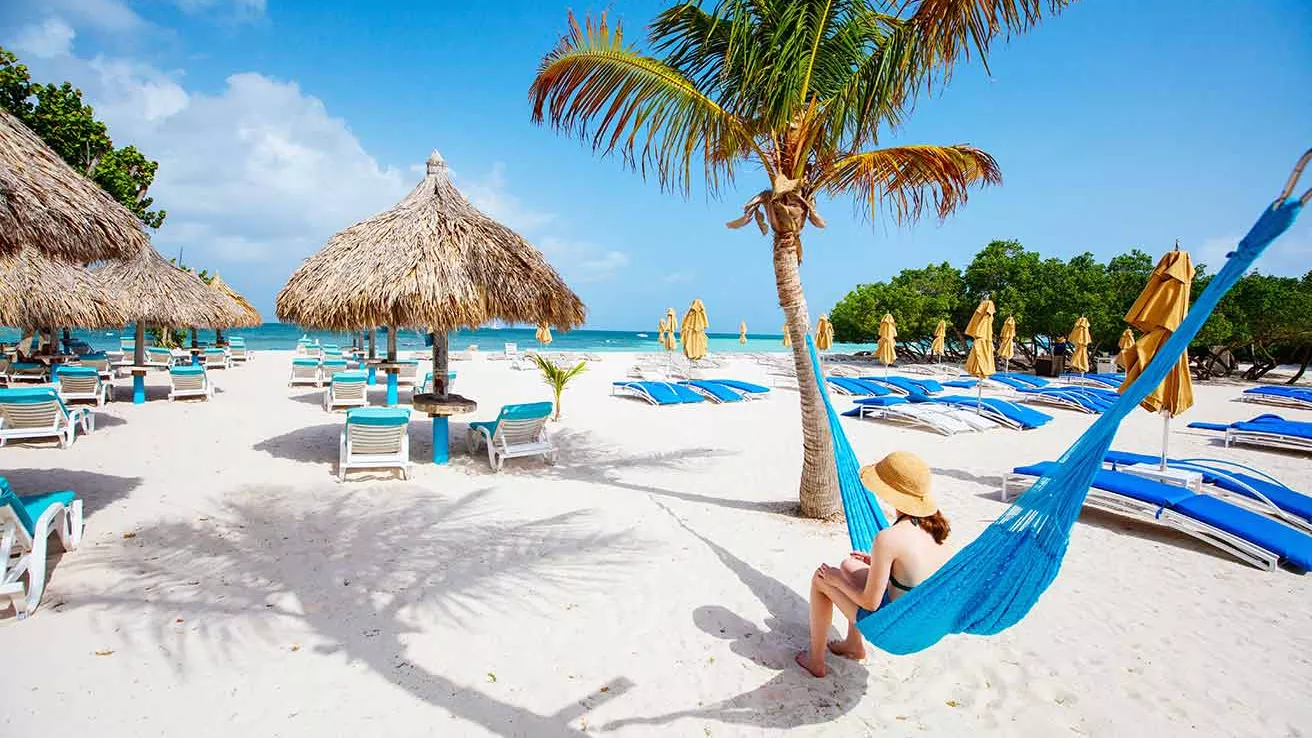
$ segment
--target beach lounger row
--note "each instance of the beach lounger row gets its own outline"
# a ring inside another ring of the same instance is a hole
[[[1022,404],[1005,399],[986,397],[980,398],[967,395],[941,395],[930,398],[930,402],[946,404],[981,414],[998,425],[1017,430],[1029,430],[1041,427],[1052,420],[1052,416]]]
[[[351,362],[343,358],[321,358],[299,357],[292,360],[287,387],[304,386],[323,387],[330,382],[335,374],[353,370]],[[397,380],[398,386],[413,386],[417,383],[419,362],[412,359],[400,359],[396,362],[399,366]],[[363,370],[366,366],[358,363],[356,369]]]
[[[1091,387],[1049,386],[1046,387],[1017,389],[1017,393],[1021,402],[1041,404],[1092,414],[1099,414],[1109,409],[1119,396],[1115,391]]]
[[[1312,533],[1312,496],[1301,493],[1268,474],[1234,462],[1214,459],[1167,459],[1167,469],[1196,473],[1200,485],[1193,491],[1214,494],[1237,504]],[[1160,457],[1114,450],[1106,453],[1104,461],[1114,470],[1124,470],[1134,474],[1139,468],[1155,469],[1160,467]]]
[[[408,430],[410,411],[404,408],[358,407],[349,410],[340,437],[338,476],[343,482],[348,471],[359,469],[398,469],[403,479],[408,478],[411,465]],[[471,455],[486,446],[490,467],[495,471],[501,471],[507,459],[541,456],[548,464],[555,464],[557,451],[547,436],[546,425],[553,411],[552,402],[505,405],[494,420],[471,422],[467,432],[466,443]]]
[[[48,541],[51,535],[57,535],[65,552],[78,548],[83,532],[83,502],[71,491],[60,491],[28,496],[19,496],[12,489],[8,480],[0,476],[0,566],[4,567],[0,580],[0,603],[8,602],[14,609],[18,619],[24,619],[38,608],[45,586]]]
[[[1302,572],[1312,568],[1312,536],[1279,521],[1211,495],[1199,493],[1181,486],[1167,484],[1118,471],[1104,469],[1097,472],[1085,504],[1092,507],[1168,526],[1204,541],[1252,565],[1272,572],[1283,563]],[[1057,462],[1042,462],[1034,465],[1018,467],[1003,477],[1002,499],[1006,501],[1028,489],[1036,478],[1053,468]]]
[[[1281,386],[1264,386],[1247,389],[1243,392],[1238,399],[1245,402],[1256,403],[1312,410],[1312,388]]]
[[[877,419],[926,429],[945,435],[951,435],[997,428],[998,424],[981,414],[945,404],[930,402],[913,402],[905,397],[868,397],[856,399],[854,408],[843,413],[844,416],[866,419]]]
[[[1119,388],[1125,379],[1125,374],[1099,373],[1063,373],[1060,378],[1065,382],[1070,384],[1115,390]]]
[[[633,397],[655,405],[669,405],[692,404],[704,402],[729,403],[759,399],[769,394],[770,388],[744,381],[728,379],[686,380],[674,382],[647,381],[635,380],[613,382],[611,395]]]
[[[1225,445],[1228,447],[1236,443],[1295,451],[1312,452],[1312,422],[1289,421],[1280,416],[1272,414],[1262,414],[1250,420],[1227,424],[1222,424],[1203,422],[1191,422],[1189,428],[1223,432],[1225,436]]]

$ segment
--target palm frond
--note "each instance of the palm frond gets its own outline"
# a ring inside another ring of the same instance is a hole
[[[741,121],[720,106],[677,69],[625,45],[621,26],[609,27],[604,12],[595,24],[590,18],[581,27],[571,12],[569,31],[543,60],[529,92],[536,124],[546,122],[558,130],[579,135],[604,155],[619,152],[627,164],[645,175],[653,175],[663,187],[689,193],[695,164],[700,160],[708,188],[713,192],[732,179],[735,164],[756,148]]]
[[[918,218],[931,208],[941,220],[967,201],[970,187],[1002,183],[998,163],[985,151],[963,144],[951,146],[917,145],[885,148],[849,155],[837,160],[817,185],[832,195],[853,194],[858,195],[862,212],[873,219],[881,209],[887,209],[899,223]]]
[[[959,60],[969,60],[972,47],[987,68],[987,54],[992,41],[1000,36],[1007,41],[1013,33],[1021,33],[1033,27],[1040,21],[1046,5],[1048,14],[1057,15],[1074,0],[918,0],[909,20],[917,27],[920,42],[928,53],[926,66],[936,68],[944,79],[950,77],[954,66]]]

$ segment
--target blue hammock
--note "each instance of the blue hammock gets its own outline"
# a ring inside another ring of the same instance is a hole
[[[1058,573],[1073,526],[1120,423],[1170,372],[1221,298],[1241,277],[1263,250],[1292,224],[1312,191],[1299,200],[1287,198],[1299,173],[1298,168],[1282,196],[1264,212],[1190,310],[1178,329],[1170,336],[1140,376],[1060,459],[1051,472],[1040,478],[973,541],[951,558],[939,571],[906,594],[860,619],[856,625],[870,642],[889,653],[906,654],[921,651],[950,633],[995,634],[1022,620]],[[870,551],[875,535],[889,524],[874,499],[860,481],[858,460],[840,425],[840,417],[829,400],[814,343],[808,335],[807,344],[833,436],[839,485],[853,550]]]

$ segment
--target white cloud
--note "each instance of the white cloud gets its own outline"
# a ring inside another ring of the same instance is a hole
[[[170,257],[183,248],[187,263],[227,271],[227,265],[269,261],[268,274],[255,275],[269,295],[301,259],[320,247],[332,233],[397,202],[411,185],[399,171],[382,166],[368,154],[343,120],[330,115],[321,101],[293,84],[254,73],[233,74],[218,92],[207,94],[186,90],[179,72],[168,72],[133,60],[102,57],[83,58],[66,46],[59,55],[29,61],[35,79],[69,79],[81,88],[119,145],[131,143],[161,164],[150,194],[170,215],[152,240]],[[33,38],[44,26],[22,29],[16,36]]]
[[[200,13],[209,11],[228,12],[240,19],[252,19],[264,16],[266,8],[266,0],[172,0],[173,4],[185,12],[192,13]]]
[[[37,16],[63,18],[77,28],[84,28],[112,33],[128,33],[140,30],[147,23],[122,0],[16,0],[11,8],[7,8],[6,13],[12,12],[14,20],[31,19]]]
[[[453,178],[471,203],[487,214],[515,230],[522,232],[536,231],[556,219],[553,213],[540,211],[526,206],[515,196],[509,192],[505,176],[506,165],[500,161],[493,165],[492,171],[485,178],[465,180],[458,172],[453,172]]]
[[[549,235],[541,238],[537,245],[560,271],[567,281],[583,283],[608,281],[612,279],[631,262],[626,253],[616,250],[607,250],[590,243],[565,239]]]
[[[75,34],[73,29],[62,18],[50,17],[39,23],[31,25],[21,30],[11,42],[12,47],[21,56],[45,59],[69,54]]]

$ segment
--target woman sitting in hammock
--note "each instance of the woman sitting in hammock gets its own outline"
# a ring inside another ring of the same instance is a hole
[[[871,552],[853,552],[838,568],[822,564],[811,579],[810,649],[797,655],[797,663],[817,678],[826,675],[824,655],[834,605],[850,621],[846,639],[828,644],[828,649],[837,655],[859,660],[865,657],[865,642],[855,622],[884,603],[898,598],[935,573],[951,557],[945,542],[951,528],[930,493],[932,474],[927,463],[914,453],[898,451],[861,470],[861,481],[881,500],[897,510],[897,517],[893,524],[876,535]]]

